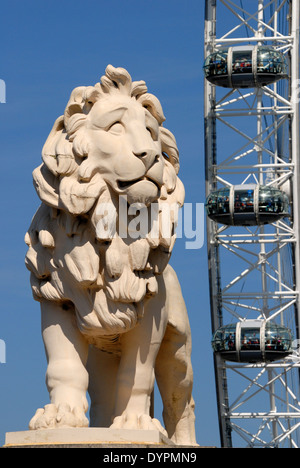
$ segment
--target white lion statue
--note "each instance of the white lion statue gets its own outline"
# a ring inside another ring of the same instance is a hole
[[[34,185],[42,202],[34,217],[25,238],[28,248],[25,264],[31,273],[31,284],[34,298],[41,303],[42,331],[48,363],[46,381],[51,403],[37,410],[29,425],[30,429],[65,427],[85,427],[89,425],[86,415],[88,408],[87,391],[91,398],[90,425],[96,427],[160,430],[177,444],[195,445],[194,404],[192,396],[191,335],[186,309],[176,274],[168,264],[175,239],[177,209],[184,203],[184,188],[178,176],[179,158],[175,138],[162,124],[165,119],[159,100],[147,91],[145,81],[133,81],[126,70],[109,65],[99,84],[74,89],[63,115],[56,120],[42,151],[43,162],[33,173]],[[151,417],[150,404],[155,378],[162,398],[165,430],[158,420]]]

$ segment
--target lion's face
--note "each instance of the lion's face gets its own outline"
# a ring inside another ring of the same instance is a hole
[[[89,173],[100,172],[103,178],[117,194],[127,195],[129,203],[141,202],[147,205],[159,198],[161,188],[163,184],[164,160],[162,153],[158,122],[149,111],[133,98],[126,96],[110,96],[106,99],[96,102],[87,117],[86,122],[86,137],[88,141],[89,150],[88,159],[81,164],[80,173],[84,181],[85,175],[85,169],[88,168]]]

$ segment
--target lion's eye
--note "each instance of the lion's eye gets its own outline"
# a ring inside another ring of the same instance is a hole
[[[121,122],[117,121],[119,122],[115,122],[106,130],[110,132],[110,133],[119,134],[123,133],[124,128]]]

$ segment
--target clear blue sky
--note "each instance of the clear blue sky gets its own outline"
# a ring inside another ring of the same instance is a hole
[[[32,170],[41,163],[41,150],[56,118],[62,114],[70,93],[75,86],[96,84],[109,63],[126,68],[135,80],[145,79],[149,90],[161,100],[166,118],[166,126],[175,134],[180,152],[181,164],[180,176],[186,187],[186,203],[204,203],[203,78],[202,72],[204,24],[204,1],[194,0],[117,0],[110,2],[99,0],[54,0],[50,2],[33,0],[5,0],[1,3],[0,30],[1,45],[0,76],[6,83],[6,104],[0,104],[1,206],[1,258],[0,271],[1,305],[0,336],[6,343],[6,364],[0,364],[0,446],[4,441],[4,432],[25,430],[35,410],[48,402],[48,394],[44,383],[46,364],[40,330],[39,304],[32,299],[28,272],[23,264],[26,248],[23,238],[39,202],[32,184]],[[196,426],[198,442],[202,445],[219,445],[219,438],[212,355],[210,343],[211,336],[206,246],[198,250],[186,250],[184,238],[177,241],[171,261],[180,279],[189,314],[193,335],[194,398],[196,402]],[[157,418],[161,409],[157,404]]]

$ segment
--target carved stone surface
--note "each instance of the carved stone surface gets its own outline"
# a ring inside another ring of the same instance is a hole
[[[184,187],[177,175],[179,168],[179,155],[174,135],[161,125],[165,119],[159,100],[148,92],[144,81],[134,82],[126,70],[109,65],[99,83],[93,86],[75,88],[72,93],[63,115],[57,119],[42,151],[43,162],[33,173],[34,185],[42,202],[33,219],[25,239],[28,246],[26,265],[31,272],[31,284],[34,298],[41,303],[42,330],[48,363],[46,380],[51,402],[38,410],[30,422],[30,429],[89,426],[85,413],[88,409],[87,390],[91,398],[90,426],[132,429],[159,430],[177,444],[195,444],[194,405],[192,394],[191,340],[189,321],[177,276],[168,264],[174,244],[178,210],[184,203]],[[148,413],[155,377],[162,397],[165,429]]]
[[[133,443],[145,445],[152,444],[157,446],[168,445],[175,447],[173,443],[158,431],[152,430],[130,430],[118,429],[96,428],[60,428],[58,429],[45,429],[41,430],[12,432],[6,434],[5,447],[16,446],[54,445],[85,444],[109,444],[108,447],[114,447],[116,444],[130,447]]]

